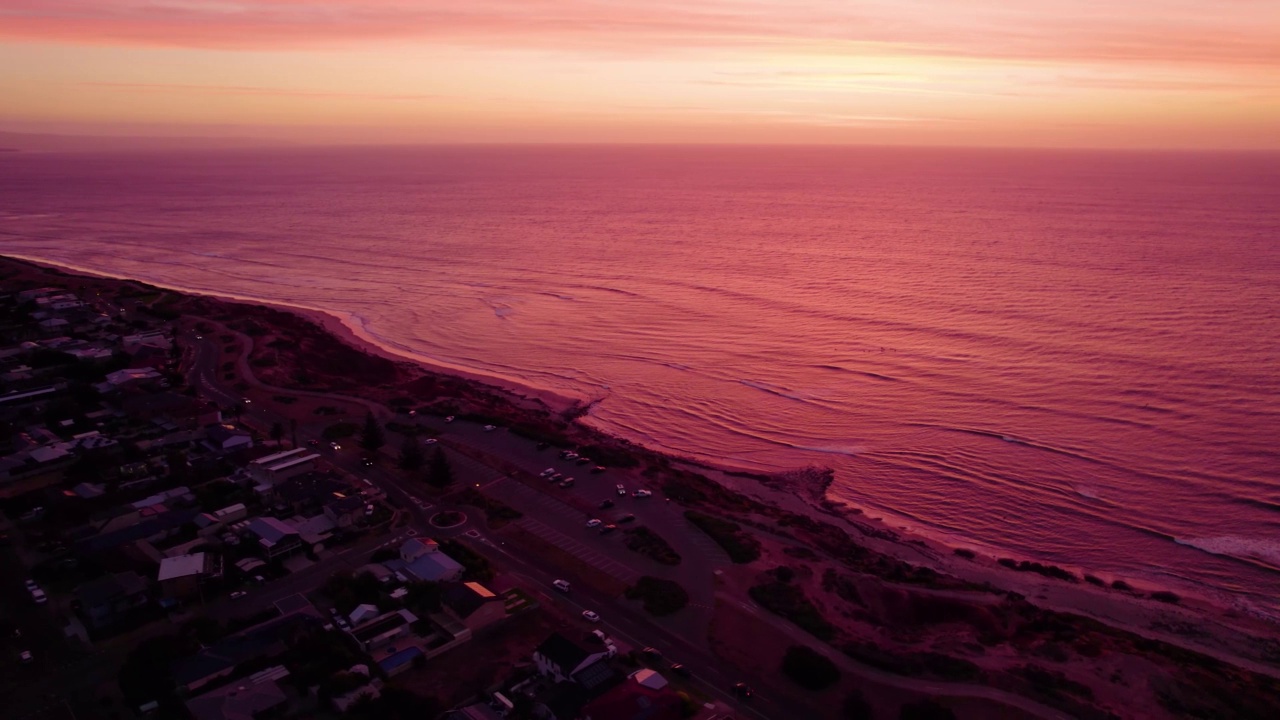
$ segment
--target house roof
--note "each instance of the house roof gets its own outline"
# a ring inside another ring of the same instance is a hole
[[[287,459],[310,453],[308,449],[299,447],[267,455],[250,461],[250,465],[265,466],[270,466]]]
[[[666,680],[660,673],[648,668],[643,668],[632,673],[630,677],[637,683],[641,685],[655,690],[663,688],[668,684]]]
[[[571,672],[587,658],[591,655],[591,651],[557,632],[553,633],[536,648],[535,652],[545,657],[552,663],[559,667],[565,673]]]
[[[313,502],[322,503],[336,498],[335,493],[340,494],[350,489],[347,484],[327,474],[315,472],[310,472],[282,481],[275,485],[274,491],[279,498],[285,502],[290,503]],[[298,461],[310,459],[305,458]]]
[[[441,552],[425,554],[406,564],[404,569],[419,579],[425,581],[435,582],[460,572],[463,568],[458,562]]]
[[[169,558],[161,559],[157,580],[161,581],[201,574],[205,570],[207,554],[202,552],[201,553],[187,554]]]
[[[378,662],[379,666],[385,673],[413,661],[415,658],[423,655],[423,651],[419,648],[415,646],[389,655]]]
[[[129,571],[108,576],[82,585],[77,591],[78,598],[84,603],[89,606],[99,605],[109,603],[117,599],[137,594],[146,590],[147,582],[135,572]]]
[[[274,656],[286,648],[286,640],[296,628],[309,624],[319,624],[310,614],[294,613],[250,628],[225,638],[194,655],[177,661],[173,666],[173,678],[180,685],[185,686],[238,665],[252,658],[264,656]]]
[[[449,583],[444,589],[442,601],[461,618],[467,618],[487,602],[498,600],[497,596],[482,585],[474,582],[465,583]]]
[[[681,713],[682,703],[678,695],[670,689],[655,690],[636,683],[623,683],[588,703],[582,710],[582,714],[594,720],[677,720],[682,717]]]
[[[287,696],[277,683],[270,681],[247,684],[238,684],[234,683],[189,700],[186,704],[195,720],[254,720],[258,714],[275,707],[287,701]]]
[[[208,438],[220,444],[224,443],[228,440],[235,438],[248,438],[250,434],[232,426],[221,424],[216,424],[208,427],[206,431]]]
[[[248,523],[248,530],[262,539],[272,544],[277,544],[290,535],[297,535],[298,531],[295,527],[288,523],[273,517],[255,517]]]

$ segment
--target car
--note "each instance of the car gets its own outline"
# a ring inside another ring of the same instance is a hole
[[[597,629],[590,632],[587,639],[600,644],[608,644],[608,636],[604,631]]]
[[[633,514],[626,514],[618,519],[616,522],[620,524],[632,522],[636,520],[636,516]]]
[[[600,528],[600,534],[607,534],[617,530],[618,525],[614,524],[608,524],[604,525]]]
[[[341,449],[341,445],[335,441],[331,441],[329,444],[331,448],[332,449],[336,451]]]
[[[563,488],[567,488],[571,487],[575,485],[575,478],[569,477],[562,480],[558,485]]]
[[[553,587],[561,592],[566,593],[570,592],[570,583],[562,579],[557,579],[552,582]]]
[[[20,652],[19,657],[21,663],[26,664],[33,662],[34,658],[31,652],[26,650]]]
[[[543,441],[536,444],[536,450],[540,450],[539,451],[547,449],[549,446],[548,442]]]
[[[341,616],[341,614],[336,607],[330,607],[329,610],[330,615],[336,618]]]
[[[43,590],[38,589],[31,591],[32,600],[37,604],[43,604],[47,603],[47,597]]]
[[[616,487],[617,495],[621,496],[625,496],[627,492],[625,486],[622,484],[617,484]]]
[[[370,457],[366,456],[362,456],[361,460],[362,464],[366,467],[374,465],[374,460]]]
[[[661,651],[653,647],[646,647],[640,652],[647,658],[653,660],[661,660],[663,656]]]
[[[562,454],[562,458],[568,460],[576,460],[578,457],[578,453],[571,451],[567,451]]]
[[[202,340],[204,336],[200,335],[195,335],[195,339],[200,340]]]
[[[548,477],[556,473],[556,470],[553,468],[546,468],[540,473],[540,477]]]
[[[689,669],[684,665],[680,663],[674,663],[668,668],[672,673],[686,678],[691,676]]]
[[[590,458],[583,456],[579,456],[575,461],[577,465],[587,465],[592,464],[592,460]]]
[[[594,528],[599,527],[602,523],[601,519],[593,518],[587,521],[586,527],[590,528]]]
[[[252,404],[252,400],[246,397],[242,399],[242,403],[246,405],[251,404]]]
[[[638,498],[646,498],[652,496],[652,492],[648,490],[644,489],[639,489],[633,493],[633,497]]]
[[[589,622],[595,623],[600,621],[600,616],[596,613],[587,609],[582,612],[582,617]]]
[[[308,441],[308,444],[312,446],[319,446],[320,444],[320,440],[318,439],[312,439]]]
[[[611,500],[607,499],[601,502],[599,507],[602,509],[608,509],[614,507],[615,503]]]
[[[490,424],[489,425],[485,425],[483,429],[484,429],[485,432],[491,432],[497,429],[498,428],[494,425]]]
[[[558,472],[554,472],[549,478],[552,482],[558,482],[566,477],[563,474]]]
[[[438,443],[438,440],[435,438],[428,438],[424,440],[424,445],[434,445]]]
[[[25,582],[25,586],[28,591],[32,591],[40,589],[39,585],[35,581],[31,579],[27,579]]]
[[[738,682],[732,686],[732,692],[736,695],[743,698],[751,698],[753,695],[753,691],[750,686],[743,682]]]
[[[238,590],[231,593],[229,597],[233,600],[239,599],[247,596],[249,594],[245,591],[240,591]]]
[[[603,473],[608,469],[602,465],[596,465],[589,471],[592,473]]]
[[[455,416],[451,415],[444,418],[444,422],[449,423],[451,423],[455,421]]]

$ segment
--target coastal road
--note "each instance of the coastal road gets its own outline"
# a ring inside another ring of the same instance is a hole
[[[490,466],[446,449],[460,482],[479,484],[532,517],[557,533],[570,550],[585,547],[608,560],[601,569],[608,573],[613,561],[636,572],[659,575],[678,573],[698,605],[684,616],[706,615],[696,622],[702,632],[688,633],[671,619],[655,620],[623,600],[593,595],[589,590],[575,590],[573,598],[558,598],[576,613],[588,606],[600,612],[609,631],[635,647],[657,647],[670,661],[687,663],[710,696],[729,700],[727,690],[734,682],[745,681],[757,688],[757,696],[748,703],[737,703],[739,714],[762,718],[785,718],[821,715],[806,707],[808,698],[780,679],[776,672],[737,668],[730,673],[705,647],[706,627],[715,601],[713,581],[715,567],[728,563],[723,551],[684,519],[681,507],[656,496],[642,500],[631,497],[635,479],[610,471],[592,476],[586,467],[568,464],[549,450],[539,451],[533,442],[501,430],[487,431],[478,425],[462,421],[446,424],[440,418],[418,418],[418,422],[435,430],[441,437],[515,464],[535,476],[542,468],[553,467],[580,480],[577,486],[566,491],[556,488],[568,500],[578,495],[578,504],[547,498]],[[614,513],[635,513],[638,522],[654,529],[684,556],[680,571],[673,571],[622,548],[620,554],[602,552],[611,545],[584,546],[583,542],[602,539],[594,535],[578,539],[569,528],[582,528],[588,515],[578,507],[584,501],[596,504],[606,497],[616,502]],[[1027,699],[982,686],[924,681],[883,673],[840,657],[840,663],[853,676],[922,693],[986,699],[1020,708],[1049,720],[1068,720],[1068,716]],[[420,508],[413,485],[392,471],[358,465],[357,457],[331,453],[331,462],[378,484],[421,530],[439,534],[427,521],[431,515],[445,508]],[[526,577],[534,579],[546,590],[543,597],[552,597],[551,576],[540,568],[539,558],[485,531],[482,523],[468,523],[482,542]],[[218,349],[206,341],[197,344],[192,378],[202,389],[234,403],[238,398],[210,370]],[[285,420],[263,408],[251,408],[252,419],[265,426]],[[794,635],[800,631],[784,621],[762,614],[760,621],[784,628]],[[622,498],[609,491],[619,482],[627,484],[628,495]],[[250,381],[261,390],[297,395],[297,391],[273,388]],[[345,395],[306,393],[334,400],[352,400]],[[807,637],[796,637],[798,643],[812,644]],[[638,560],[653,566],[635,567]],[[291,593],[282,588],[280,597]],[[739,602],[750,611],[754,606]]]

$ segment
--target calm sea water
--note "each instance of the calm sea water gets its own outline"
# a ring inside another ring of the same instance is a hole
[[[848,149],[461,148],[126,156],[0,156],[0,250],[176,286],[342,311],[387,345],[578,397],[601,400],[589,422],[655,448],[744,468],[767,471],[819,463],[836,469],[835,496],[904,525],[963,544],[1201,592],[1272,610],[1280,607],[1280,157],[1267,156]]]

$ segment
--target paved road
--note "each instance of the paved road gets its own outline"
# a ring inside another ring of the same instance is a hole
[[[458,443],[503,459],[534,475],[547,466],[578,478],[578,485],[568,490],[548,487],[548,496],[471,457],[447,450],[458,481],[477,485],[532,517],[528,528],[616,576],[651,574],[678,578],[690,592],[693,606],[671,618],[656,620],[622,599],[599,596],[582,587],[569,598],[553,591],[551,576],[540,568],[538,558],[515,544],[508,545],[475,522],[454,530],[478,537],[491,554],[502,555],[505,563],[543,587],[543,601],[563,603],[576,613],[589,607],[601,613],[606,630],[633,647],[657,647],[670,659],[694,667],[695,680],[709,696],[730,702],[726,688],[741,680],[758,688],[754,700],[735,703],[739,714],[762,719],[820,715],[806,705],[810,700],[769,670],[728,668],[705,648],[706,631],[715,600],[714,569],[729,563],[722,549],[684,519],[681,507],[658,496],[641,500],[628,496],[618,497],[612,488],[635,481],[613,471],[592,475],[585,468],[559,459],[554,452],[538,450],[533,442],[500,430],[487,431],[477,424],[460,421],[446,424],[441,418],[421,417],[415,421],[436,431],[443,443]],[[626,512],[637,515],[636,523],[651,527],[681,553],[685,560],[673,570],[622,548],[620,552],[597,534],[575,535],[573,526],[583,527],[588,514],[582,508],[596,507],[605,497],[617,502],[613,517]],[[1069,720],[1063,713],[1022,697],[976,685],[925,681],[880,672],[830,652],[850,676],[924,693],[982,698],[1005,703],[1050,720]],[[414,484],[379,467],[363,467],[352,452],[327,453],[331,462],[378,484],[411,520],[414,527],[440,534],[427,523],[430,516],[445,507],[421,507]],[[223,386],[211,369],[218,349],[207,339],[196,346],[193,378],[200,388],[225,402],[239,399]],[[760,621],[784,628],[798,643],[813,644],[796,627],[767,615],[751,603],[725,598],[758,615]],[[323,569],[308,568],[293,583],[271,592],[281,597],[298,590]],[[250,409],[250,420],[265,427],[283,420],[263,408]],[[241,372],[251,378],[246,362],[249,337],[237,334],[246,346],[241,358]],[[272,388],[250,381],[266,391],[298,395],[297,391]],[[344,396],[304,393],[333,400],[353,400]]]

